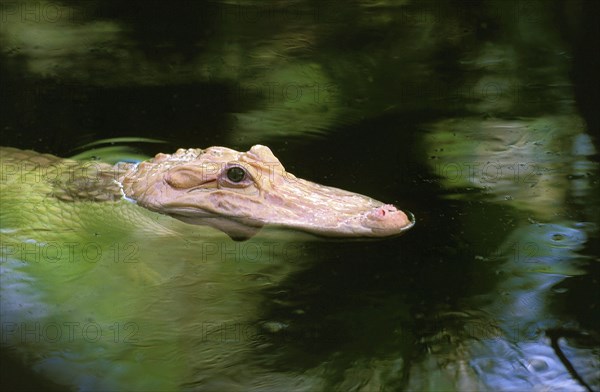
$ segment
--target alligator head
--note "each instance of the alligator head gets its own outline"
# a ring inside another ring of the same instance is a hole
[[[395,207],[362,195],[300,179],[287,172],[268,147],[256,145],[247,152],[240,152],[224,147],[212,147],[205,149],[180,149],[172,155],[161,154],[128,170],[119,180],[125,195],[141,206],[192,224],[209,225],[226,233],[235,239],[248,239],[266,224],[303,231],[319,235],[339,237],[383,237],[401,234],[414,225],[414,220]]]

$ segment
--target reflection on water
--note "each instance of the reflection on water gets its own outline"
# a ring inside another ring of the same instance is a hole
[[[248,2],[193,2],[177,8],[170,3],[17,1],[0,4],[0,19],[3,143],[68,155],[77,147],[102,139],[134,137],[98,151],[88,146],[78,158],[135,159],[173,147],[204,147],[217,144],[246,148],[258,142],[275,146],[276,155],[302,177],[410,206],[419,223],[407,236],[380,242],[319,242],[291,233],[265,230],[247,242],[235,242],[212,229],[189,226],[121,202],[111,208],[93,203],[62,204],[46,194],[35,177],[11,184],[3,167],[0,232],[2,356],[57,384],[75,389],[180,390],[247,390],[597,390],[600,386],[600,344],[598,311],[598,156],[589,119],[582,118],[572,91],[573,53],[568,37],[581,36],[586,9],[577,2],[481,2],[464,9],[451,2],[354,2],[341,8],[334,3],[282,2],[270,5]],[[152,139],[164,140],[170,145],[143,144]]]
[[[584,262],[577,252],[581,250],[587,239],[585,230],[557,224],[536,224],[521,227],[513,232],[505,244],[504,262],[497,267],[497,273],[503,277],[487,300],[488,304],[481,307],[486,313],[493,316],[502,332],[492,339],[486,339],[474,344],[474,354],[473,365],[488,385],[498,385],[500,389],[526,389],[533,385],[545,385],[549,387],[564,389],[580,389],[581,385],[565,372],[565,364],[561,362],[550,343],[547,331],[564,328],[569,322],[553,311],[550,301],[552,289],[566,278],[583,274],[576,266]],[[582,366],[583,377],[593,379],[594,350],[588,348],[569,353],[579,360],[590,361],[587,366]],[[573,343],[566,341],[560,349],[567,351],[574,350]]]

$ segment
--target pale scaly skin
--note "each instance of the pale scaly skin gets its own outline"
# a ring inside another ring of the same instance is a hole
[[[38,206],[38,220],[50,219],[53,214],[66,214],[75,208],[103,208],[126,200],[152,211],[171,216],[187,223],[206,225],[219,229],[235,239],[245,239],[251,237],[262,227],[267,225],[297,230],[323,236],[342,237],[386,237],[401,234],[414,225],[414,220],[395,207],[362,195],[300,179],[287,172],[268,147],[256,145],[247,152],[240,152],[224,147],[212,147],[205,149],[180,149],[172,155],[158,154],[155,158],[137,165],[125,163],[112,166],[98,162],[80,162],[62,159],[50,155],[8,148],[1,148],[2,170],[2,199],[9,199],[26,193],[39,199],[38,203],[47,198],[58,199],[64,203],[52,203],[51,207],[61,211],[45,211]],[[69,222],[72,228],[79,223],[74,216]],[[32,219],[21,212],[17,215],[25,219]],[[65,205],[75,203],[78,207]]]
[[[62,239],[61,233],[74,237],[77,232],[94,232],[102,228],[114,226],[125,231],[130,227],[157,233],[168,233],[170,228],[153,218],[153,214],[123,199],[119,185],[111,177],[115,172],[111,165],[94,161],[84,162],[58,158],[52,155],[4,147],[0,147],[0,199],[2,207],[0,211],[0,224],[3,233],[15,237],[23,238],[44,232],[44,238]]]

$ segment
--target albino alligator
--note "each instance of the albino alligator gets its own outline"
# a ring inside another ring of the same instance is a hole
[[[221,147],[181,150],[171,155],[159,154],[147,162],[110,164],[96,161],[79,161],[10,148],[0,149],[0,345],[10,358],[60,385],[77,390],[177,390],[188,384],[198,384],[200,390],[248,390],[248,382],[263,386],[272,373],[251,355],[253,344],[270,324],[260,319],[265,302],[271,300],[264,292],[313,260],[307,249],[289,239],[303,238],[277,230],[244,243],[233,243],[214,227],[237,239],[247,238],[266,225],[329,236],[354,237],[383,237],[402,233],[414,224],[405,213],[368,197],[302,180],[286,172],[267,147],[255,146],[245,153]],[[243,362],[243,376],[252,378],[237,389],[233,386]],[[289,379],[271,380],[272,389],[279,390],[289,384]],[[231,325],[244,332],[230,339]],[[96,337],[86,336],[89,326],[99,332]],[[53,328],[60,331],[57,336],[45,334]]]
[[[205,149],[180,149],[172,155],[159,153],[152,159],[139,164],[121,163],[114,166],[96,161],[81,162],[59,158],[51,155],[5,147],[0,148],[2,199],[6,202],[11,196],[18,197],[19,192],[40,192],[67,202],[88,201],[115,201],[126,199],[152,211],[168,215],[188,223],[210,226],[219,229],[235,239],[246,239],[255,234],[262,226],[271,225],[303,231],[319,235],[342,237],[385,237],[400,234],[414,226],[414,219],[395,207],[362,195],[300,179],[287,172],[268,147],[256,144],[247,152],[240,152],[224,147],[212,147]]]

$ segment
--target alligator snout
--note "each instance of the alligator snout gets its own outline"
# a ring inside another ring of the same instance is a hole
[[[398,209],[394,205],[386,204],[379,207],[374,208],[366,214],[363,221],[363,225],[371,228],[377,234],[385,235],[386,231],[391,233],[389,234],[400,233],[411,228],[415,222],[414,216],[409,212],[410,217],[404,212]]]

